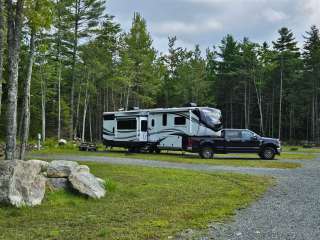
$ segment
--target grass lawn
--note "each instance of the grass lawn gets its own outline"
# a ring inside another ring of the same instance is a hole
[[[306,148],[305,148],[301,146],[284,146],[283,149],[283,151],[290,152],[307,153],[320,153],[320,147]]]
[[[203,173],[181,170],[156,169],[152,168],[122,166],[97,163],[86,163],[94,174],[106,180],[109,190],[105,198],[98,200],[87,199],[74,193],[60,192],[48,193],[42,205],[37,207],[17,209],[5,206],[0,206],[0,239],[56,239],[120,239],[167,239],[187,228],[200,229],[205,229],[208,223],[225,221],[235,214],[236,210],[244,208],[263,194],[269,186],[273,185],[273,180],[269,178],[237,174],[216,174]]]
[[[199,158],[198,155],[186,153],[187,154],[182,154],[178,152],[171,152],[167,153],[164,150],[163,153],[159,154],[137,153],[129,154],[125,151],[121,150],[117,150],[106,152],[83,152],[79,151],[75,148],[57,148],[51,147],[40,151],[36,151],[33,153],[54,154],[61,154],[97,156],[105,156],[117,158],[131,158],[149,160],[166,161],[171,162],[200,164],[221,165],[242,167],[277,168],[297,168],[302,166],[298,163],[291,163],[274,160],[272,161],[266,160],[262,160],[258,158],[256,154],[240,154],[236,155],[232,154],[224,155],[216,155],[216,159],[210,159],[208,160]],[[315,157],[311,154],[297,154],[285,154],[285,157],[289,158],[294,159],[295,156],[296,159],[311,158]]]

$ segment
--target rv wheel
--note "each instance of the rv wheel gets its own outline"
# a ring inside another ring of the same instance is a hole
[[[202,147],[199,153],[200,157],[206,159],[212,159],[214,155],[213,149],[211,147],[207,146],[203,147]]]

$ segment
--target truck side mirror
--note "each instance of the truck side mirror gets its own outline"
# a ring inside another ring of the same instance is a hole
[[[255,135],[250,139],[255,140],[257,140],[259,138]]]

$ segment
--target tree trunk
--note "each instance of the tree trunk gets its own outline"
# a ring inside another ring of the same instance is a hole
[[[45,80],[43,76],[43,70],[41,65],[41,107],[42,125],[42,141],[45,142],[46,136],[46,95],[47,85]]]
[[[2,88],[3,74],[3,61],[4,43],[4,7],[3,0],[0,0],[0,115],[1,117],[2,101],[2,96],[3,92]]]
[[[281,139],[281,130],[282,114],[282,103],[283,81],[283,58],[281,55],[281,62],[280,79],[280,91],[279,108],[279,120],[278,127],[279,125],[278,132],[278,138]]]
[[[256,93],[258,106],[259,110],[260,120],[260,131],[263,136],[264,134],[263,117],[262,106],[262,98],[261,89],[259,90],[256,82],[256,78],[254,74],[253,79],[254,85]]]
[[[6,0],[7,5],[8,17],[7,23],[8,27],[8,93],[7,105],[6,118],[6,145],[5,158],[9,160],[13,160],[15,156],[16,145],[17,125],[17,105],[18,83],[18,73],[20,45],[21,32],[22,24],[23,4],[23,0],[18,0],[15,7],[13,5],[12,0]]]
[[[58,140],[62,139],[61,138],[61,82],[62,68],[61,59],[59,59],[58,72]]]
[[[82,124],[83,122],[82,129],[82,142],[86,141],[85,140],[85,133],[86,117],[87,109],[88,97],[89,99],[88,94],[88,81],[87,83],[85,97],[84,108],[83,115],[83,119]]]
[[[22,112],[22,126],[21,130],[22,130],[20,138],[20,159],[25,159],[25,152],[28,141],[29,136],[30,116],[30,91],[32,76],[32,72],[34,59],[35,49],[35,33],[33,29],[31,30],[30,41],[30,46],[28,63],[27,72],[27,76],[25,80],[24,87],[23,95]]]
[[[244,97],[244,114],[245,122],[245,126],[246,130],[248,128],[247,119],[247,82],[245,82],[245,86]]]
[[[81,97],[82,89],[82,85],[81,85],[82,83],[80,82],[79,92],[78,95],[77,102],[76,115],[74,127],[74,134],[73,138],[77,138],[78,136],[78,128],[81,129],[81,127],[79,123],[80,107]]]
[[[70,135],[71,141],[76,134],[75,132],[74,134],[74,99],[76,72],[76,59],[78,47],[78,38],[79,18],[79,0],[76,0],[75,13],[74,32],[73,52],[72,55],[72,78],[70,106],[71,110],[70,117]]]

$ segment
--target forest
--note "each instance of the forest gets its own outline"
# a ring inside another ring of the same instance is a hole
[[[108,10],[108,3],[103,0],[0,0],[0,101],[0,139],[7,142],[7,158],[10,159],[17,142],[25,146],[30,139],[35,139],[38,133],[42,134],[43,141],[49,138],[65,139],[81,138],[90,141],[99,141],[101,137],[102,113],[119,109],[166,107],[179,107],[189,102],[194,102],[201,106],[210,106],[222,109],[224,128],[249,128],[260,134],[281,139],[289,142],[304,141],[320,142],[320,97],[320,41],[319,28],[314,25],[305,31],[303,44],[297,42],[293,31],[285,27],[278,29],[278,37],[271,42],[256,43],[245,37],[239,40],[234,38],[231,33],[222,38],[221,42],[213,43],[203,53],[195,42],[194,49],[188,49],[178,46],[176,36],[168,37],[168,51],[163,53],[154,48],[146,19],[139,13],[127,17],[132,19],[131,29],[126,33]]]

